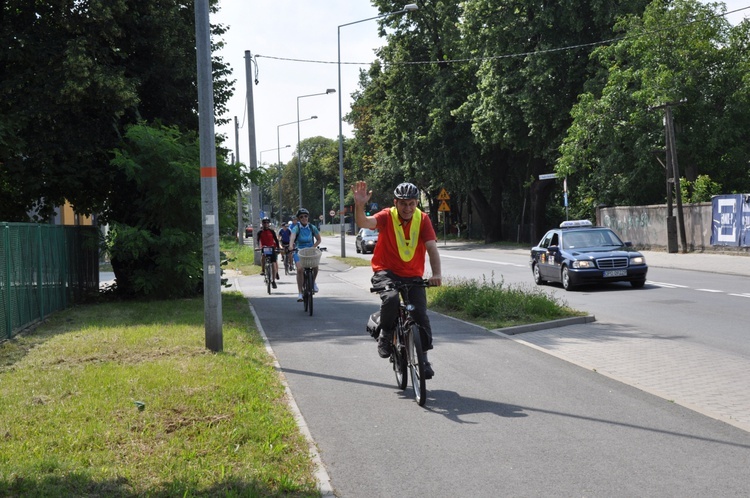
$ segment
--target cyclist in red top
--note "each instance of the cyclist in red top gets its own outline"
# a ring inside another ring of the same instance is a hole
[[[265,258],[268,257],[272,258],[274,272],[276,280],[280,279],[278,271],[278,265],[276,252],[268,256],[264,255],[262,251],[264,247],[272,247],[276,249],[280,248],[279,242],[275,231],[269,227],[270,220],[267,216],[262,219],[262,226],[257,237],[258,245],[261,250],[261,275],[263,275],[265,266]],[[275,282],[272,282],[273,287],[276,288]]]
[[[394,191],[394,207],[382,210],[371,217],[365,214],[365,206],[373,193],[367,190],[367,182],[359,181],[352,187],[355,203],[355,221],[359,227],[379,230],[379,236],[371,262],[374,274],[371,280],[374,287],[385,286],[394,281],[406,281],[423,278],[425,266],[425,254],[429,255],[432,274],[428,279],[431,285],[439,286],[442,282],[440,257],[437,245],[437,238],[429,216],[417,208],[419,191],[415,185],[408,183],[399,184]],[[391,351],[392,337],[399,307],[399,296],[396,290],[381,292],[381,334],[378,340],[378,353],[383,358],[389,358]],[[432,349],[432,333],[427,311],[426,293],[424,287],[411,287],[408,300],[416,307],[413,315],[420,327],[422,343],[425,354],[425,377],[429,379],[435,374],[425,352]]]

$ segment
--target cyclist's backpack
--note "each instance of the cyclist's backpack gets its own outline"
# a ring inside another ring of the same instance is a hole
[[[366,328],[368,333],[373,339],[377,340],[379,336],[381,330],[380,323],[380,311],[378,311],[372,314],[371,314],[368,320]]]

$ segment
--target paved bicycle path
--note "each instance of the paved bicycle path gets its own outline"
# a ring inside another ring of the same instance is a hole
[[[429,382],[427,407],[419,408],[409,392],[398,391],[388,361],[378,358],[374,342],[365,332],[366,317],[378,307],[378,297],[369,293],[369,268],[344,271],[343,266],[325,257],[318,280],[321,291],[315,298],[315,315],[310,318],[296,301],[296,285],[283,275],[277,291],[268,297],[259,276],[234,278],[234,286],[248,296],[316,446],[336,496],[494,496],[500,495],[556,496],[739,496],[748,494],[747,465],[750,460],[750,434],[675,404],[469,324],[435,314],[430,317],[440,334],[431,357],[437,376]]]

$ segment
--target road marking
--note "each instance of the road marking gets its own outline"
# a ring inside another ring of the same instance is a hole
[[[741,297],[750,298],[750,293],[741,294],[733,293],[732,293],[727,294],[731,296]]]
[[[649,279],[648,283],[654,285],[667,288],[688,288],[688,286],[675,284],[660,282],[650,281]]]
[[[723,293],[724,291],[719,290],[707,289],[694,289],[697,291],[713,293]]]
[[[494,264],[504,266],[512,266],[522,268],[527,268],[529,265],[521,265],[513,263],[501,262],[497,261],[485,260],[473,258],[461,257],[449,255],[442,253],[440,255],[441,258],[448,258],[468,261]]]

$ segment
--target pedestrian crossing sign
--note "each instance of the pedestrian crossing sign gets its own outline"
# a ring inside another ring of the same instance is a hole
[[[443,187],[440,192],[437,198],[439,200],[443,201],[450,200],[450,197],[445,189]]]

